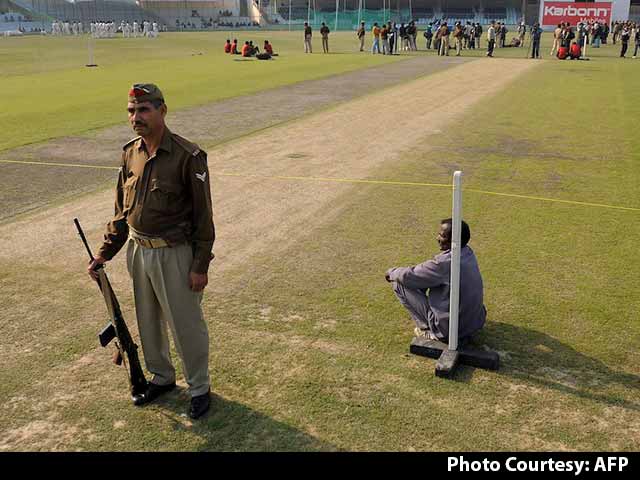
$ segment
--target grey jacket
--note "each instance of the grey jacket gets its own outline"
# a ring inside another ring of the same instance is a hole
[[[429,306],[434,315],[432,326],[429,320],[431,330],[440,338],[448,338],[449,326],[451,251],[447,250],[437,255],[433,259],[412,267],[400,267],[389,269],[387,274],[391,280],[400,283],[405,287],[424,291],[429,290],[428,297]],[[476,257],[472,249],[467,245],[461,249],[460,260],[460,298],[459,321],[459,338],[465,337],[481,329],[484,325],[486,318],[486,310],[483,304],[483,283]]]

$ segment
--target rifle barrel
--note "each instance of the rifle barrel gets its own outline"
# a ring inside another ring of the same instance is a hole
[[[78,218],[74,218],[74,222],[76,226],[78,233],[82,240],[85,246],[91,260],[93,262],[94,258],[89,245],[82,229],[79,222]]]

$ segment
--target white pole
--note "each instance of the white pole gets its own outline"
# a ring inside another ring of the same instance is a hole
[[[460,268],[461,232],[462,201],[461,188],[461,183],[462,171],[455,171],[453,178],[453,201],[452,224],[451,253],[450,305],[449,320],[449,350],[457,350],[458,346],[458,332],[459,298]]]
[[[583,40],[584,48],[584,52],[583,57],[586,58],[587,58],[586,51],[587,53],[587,40],[586,27],[585,29],[585,35],[583,36],[584,42]]]
[[[335,25],[334,30],[337,31],[338,23],[339,2],[339,1],[340,0],[336,0],[336,6],[335,21]]]
[[[310,14],[311,4],[311,0],[308,0],[308,14],[307,23],[310,23]]]
[[[362,0],[359,0],[358,7],[358,28],[360,28],[362,11]]]
[[[289,0],[289,31],[291,31],[291,8],[292,10],[291,4],[291,0]]]

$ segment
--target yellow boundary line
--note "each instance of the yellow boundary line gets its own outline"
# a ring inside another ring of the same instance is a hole
[[[222,176],[244,178],[254,178],[288,180],[345,183],[406,186],[433,187],[452,188],[451,184],[396,181],[353,179],[318,177],[286,176],[225,173],[215,173],[211,176]],[[627,211],[640,212],[640,208],[567,200],[524,195],[489,191],[470,188],[462,188],[466,192],[507,197],[574,205],[613,209]],[[94,165],[70,164],[61,163],[43,162],[17,161],[15,160],[0,160],[0,163],[22,164],[84,168],[107,169],[117,170],[118,167]]]

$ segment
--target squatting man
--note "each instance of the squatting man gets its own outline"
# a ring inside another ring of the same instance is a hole
[[[88,267],[89,274],[96,279],[96,266],[111,260],[127,243],[127,267],[133,283],[136,314],[145,363],[152,377],[146,392],[134,397],[134,404],[138,406],[146,404],[176,387],[176,377],[170,354],[167,323],[170,328],[180,357],[191,397],[189,416],[194,419],[203,415],[210,407],[209,338],[201,307],[203,291],[208,282],[208,269],[213,256],[212,249],[215,236],[207,156],[198,146],[171,132],[165,124],[167,107],[160,89],[154,84],[136,84],[129,91],[127,107],[129,122],[138,136],[124,146],[116,191],[115,214],[107,226],[104,240],[97,257]]]
[[[441,220],[437,239],[441,252],[432,259],[415,266],[390,268],[385,275],[386,280],[392,283],[394,292],[402,305],[406,308],[416,324],[414,331],[415,336],[447,342],[449,334],[449,315],[450,293],[451,261],[452,218]],[[462,342],[485,326],[486,309],[483,303],[483,283],[476,257],[468,243],[471,237],[469,225],[462,220],[461,227],[459,318],[458,336]]]

